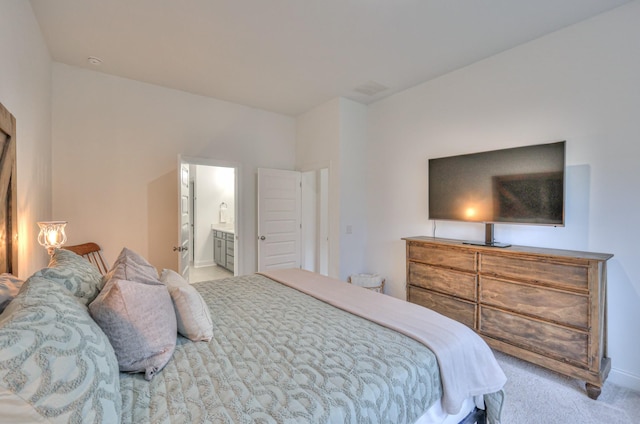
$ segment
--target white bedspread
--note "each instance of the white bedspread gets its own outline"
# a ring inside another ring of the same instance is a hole
[[[357,287],[338,280],[300,269],[280,269],[263,272],[261,274],[339,308],[406,335],[424,344],[434,352],[438,361],[443,388],[442,408],[449,414],[455,414],[459,412],[465,399],[471,396],[481,399],[483,395],[501,390],[506,382],[506,377],[487,344],[474,332],[464,325],[431,310],[405,301]]]

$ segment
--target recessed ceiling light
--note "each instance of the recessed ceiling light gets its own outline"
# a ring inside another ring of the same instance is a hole
[[[87,59],[88,63],[95,66],[98,66],[102,64],[102,60],[100,58],[92,56],[89,56]]]

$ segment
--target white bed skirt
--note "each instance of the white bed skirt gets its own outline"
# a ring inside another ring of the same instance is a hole
[[[414,424],[459,424],[476,406],[472,396],[465,400],[459,413],[454,415],[450,415],[444,412],[441,402],[437,402],[422,415]]]

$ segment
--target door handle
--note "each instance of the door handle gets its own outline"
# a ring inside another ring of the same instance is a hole
[[[263,241],[267,238],[264,236],[260,236],[259,239]]]

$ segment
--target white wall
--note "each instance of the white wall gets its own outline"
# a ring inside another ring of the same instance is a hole
[[[299,116],[296,121],[296,169],[304,171],[325,168],[329,168],[329,217],[328,221],[329,231],[329,275],[333,277],[340,277],[340,179],[339,175],[340,153],[340,104],[342,99],[336,98],[315,108],[308,112]]]
[[[53,210],[56,217],[67,220],[69,243],[92,240],[102,244],[108,261],[112,262],[124,245],[146,256],[155,267],[175,268],[178,259],[172,248],[177,242],[177,155],[241,163],[242,169],[240,192],[242,208],[239,212],[238,232],[244,252],[244,274],[256,270],[256,221],[255,184],[257,167],[293,169],[295,161],[295,122],[293,118],[226,102],[55,63],[53,67]]]
[[[386,275],[390,294],[405,297],[405,245],[400,237],[433,234],[432,222],[427,221],[427,158],[567,139],[567,201],[565,228],[496,225],[496,240],[516,244],[615,253],[608,266],[609,298],[609,352],[613,366],[611,381],[640,389],[640,262],[638,255],[640,228],[637,224],[637,212],[640,208],[638,160],[640,156],[640,56],[638,48],[640,37],[640,1],[628,5],[441,77],[371,105],[368,112],[368,245],[367,264]],[[469,239],[483,239],[483,224],[438,223],[436,236]]]
[[[370,176],[370,170],[366,169],[367,146],[367,107],[363,105],[347,99],[341,99],[340,108],[340,231],[340,278],[346,280],[350,274],[369,272],[377,272],[377,264],[365,264],[367,236],[366,189]],[[369,231],[375,231],[372,227]]]
[[[329,275],[344,280],[352,273],[363,272],[366,235],[366,216],[365,212],[366,182],[365,167],[367,110],[366,106],[344,98],[336,98],[302,115],[297,119],[296,169],[305,171],[314,169],[329,168]]]
[[[19,241],[18,276],[25,278],[48,263],[47,251],[36,242],[38,231],[36,221],[52,220],[51,209],[51,59],[29,2],[25,1],[2,1],[0,7],[0,102],[16,117],[18,211]]]

